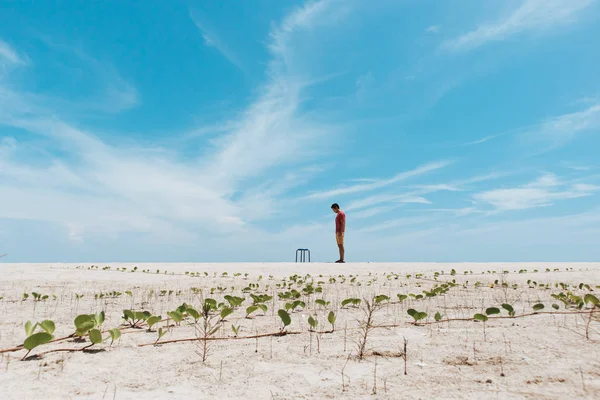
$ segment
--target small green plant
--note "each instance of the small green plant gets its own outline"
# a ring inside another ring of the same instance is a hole
[[[227,295],[223,297],[228,303],[229,301],[230,306],[235,309],[236,308],[240,306],[241,306],[245,299],[245,298],[235,296]]]
[[[160,339],[168,333],[169,328],[162,328],[162,327],[158,329],[158,337],[156,341],[155,342],[155,346],[160,340]]]
[[[333,311],[330,311],[327,318],[329,323],[332,325],[332,332],[336,331],[335,330],[336,315],[335,314]]]
[[[266,312],[267,308],[268,307],[264,304],[257,304],[255,305],[254,305],[247,307],[246,312],[246,317],[244,318],[249,318],[250,315],[255,312],[259,310],[259,309],[263,311],[264,312]]]
[[[424,312],[419,312],[414,309],[410,309],[406,311],[414,320],[413,324],[417,324],[417,322],[423,319],[427,318],[428,314]]]
[[[242,326],[238,325],[237,326],[232,324],[231,328],[233,332],[235,337],[237,337],[239,333],[239,331],[241,327]]]
[[[543,305],[545,304],[540,303],[533,305],[533,310],[537,312],[538,311],[539,311],[543,310],[545,306]]]
[[[321,306],[323,307],[327,307],[330,303],[331,302],[326,302],[326,301],[322,299],[319,299],[315,300],[315,302],[316,304]]]
[[[225,307],[221,310],[220,317],[221,317],[220,321],[223,322],[227,316],[231,315],[234,311],[233,308]]]
[[[281,329],[281,332],[283,332],[287,326],[289,326],[291,323],[291,318],[289,314],[286,310],[281,309],[279,310],[278,311],[278,315],[281,320],[283,325]]]
[[[403,294],[397,294],[397,295],[399,302],[401,302],[408,298],[408,296]]]
[[[140,312],[142,311],[133,311],[128,309],[123,311],[124,315],[123,314],[123,319],[128,323],[129,323],[131,328],[139,328],[141,323],[145,322],[152,316],[150,312],[146,311]]]
[[[306,305],[303,301],[299,300],[297,300],[295,301],[286,303],[285,306],[286,311],[290,311],[291,310],[293,312],[299,307],[303,309],[307,306]]]
[[[436,314],[434,316],[435,321],[438,322],[442,319],[443,315],[438,312],[436,312]]]
[[[343,308],[348,305],[353,305],[351,306],[357,307],[361,304],[362,300],[358,298],[349,298],[342,301],[341,306]]]
[[[308,330],[315,331],[318,325],[318,321],[314,318],[311,316],[309,316],[308,320],[309,326],[310,324],[311,329]]]
[[[385,302],[390,300],[390,297],[385,295],[378,295],[374,297],[375,304],[376,303],[380,303]]]
[[[76,329],[75,334],[80,337],[87,335],[92,329],[101,327],[101,326],[105,319],[105,315],[103,311],[101,313],[93,314],[84,314],[77,316],[74,320],[74,324]]]
[[[53,334],[55,330],[55,325],[53,321],[49,320],[45,320],[40,323],[31,324],[33,323],[31,321],[27,321],[24,326],[27,338],[26,338],[22,347],[28,350],[23,359],[24,361],[27,357],[33,349],[43,344],[49,343],[53,338]],[[34,333],[37,327],[41,327],[42,331]]]
[[[177,311],[171,311],[167,312],[167,314],[176,324],[178,327],[183,319],[183,314]]]
[[[515,312],[513,307],[510,305],[505,303],[500,306],[507,311],[509,315],[509,316],[513,317],[515,316]]]
[[[120,330],[118,328],[114,328],[108,331],[110,335],[111,339],[111,341],[110,345],[112,346],[113,343],[120,338],[121,334]]]
[[[187,304],[186,307],[183,311],[177,310],[180,314],[184,314],[184,313],[193,318],[196,323],[198,322],[198,321],[201,317],[200,313],[195,309],[191,307],[187,307]]]
[[[146,322],[148,326],[148,330],[149,332],[153,329],[152,328],[154,325],[162,320],[162,317],[160,316],[150,316],[146,321]]]

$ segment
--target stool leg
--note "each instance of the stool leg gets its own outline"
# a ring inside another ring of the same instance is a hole
[[[308,250],[308,256],[309,264],[311,261],[311,257],[310,250]]]

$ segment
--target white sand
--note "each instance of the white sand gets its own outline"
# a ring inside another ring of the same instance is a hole
[[[192,287],[203,289],[206,296],[220,300],[234,288],[236,295],[252,281],[275,296],[265,316],[260,311],[253,319],[244,319],[245,309],[252,302],[248,293],[242,308],[229,317],[217,337],[232,337],[231,324],[241,325],[241,336],[279,331],[281,324],[276,311],[286,303],[277,299],[277,283],[293,274],[311,274],[315,281],[324,281],[323,292],[304,297],[308,309],[293,313],[289,330],[304,333],[280,337],[210,342],[208,362],[200,361],[198,341],[142,347],[138,344],[155,342],[158,334],[141,330],[124,334],[118,343],[94,346],[105,351],[92,353],[58,352],[20,362],[26,351],[3,353],[0,363],[0,399],[48,398],[131,399],[239,399],[378,398],[543,399],[600,398],[600,322],[594,319],[590,326],[590,341],[584,338],[586,315],[538,315],[524,318],[488,320],[485,342],[482,322],[462,321],[413,327],[405,310],[412,307],[432,316],[438,311],[448,317],[467,317],[504,302],[511,303],[518,314],[529,313],[533,304],[543,302],[547,312],[556,301],[549,296],[560,291],[553,286],[559,282],[572,284],[587,283],[600,294],[600,264],[563,263],[489,264],[137,264],[138,272],[129,272],[135,264],[111,264],[111,270],[90,270],[66,264],[0,264],[0,349],[20,345],[25,338],[24,321],[55,320],[57,338],[74,333],[73,319],[79,314],[106,311],[105,330],[122,325],[122,309],[148,310],[163,316],[184,302],[199,308],[199,298],[190,291]],[[368,341],[369,349],[389,356],[368,355],[362,362],[355,359],[358,320],[364,315],[360,309],[340,309],[341,300],[350,297],[368,298],[376,295],[417,294],[432,287],[434,271],[444,272],[437,281],[468,281],[467,288],[454,287],[445,295],[417,301],[408,300],[384,306],[375,316],[376,324],[396,324],[400,327],[373,329]],[[331,329],[325,317],[330,309],[338,313],[335,333],[318,335],[308,333],[307,315],[318,314],[319,330]],[[188,322],[172,329],[163,339],[195,337],[195,329]],[[69,341],[43,345],[33,350],[31,355],[56,348],[81,348],[87,344]],[[489,288],[489,284],[500,278],[502,270],[507,270],[506,283],[519,285],[518,289]],[[23,292],[48,294],[50,299],[35,304],[31,297],[21,302]],[[403,375],[402,338],[408,339],[408,376]],[[94,299],[95,294],[113,291],[123,292],[119,298]],[[551,289],[527,287],[527,280],[551,285]],[[329,306],[315,310],[315,298],[332,302]],[[209,295],[210,287],[227,287],[227,292]],[[184,272],[207,272],[210,277],[189,277]],[[346,391],[342,392],[342,372],[349,353],[353,353],[344,370]],[[172,295],[159,296],[161,290],[174,290]],[[386,277],[391,272],[401,275],[398,280]],[[128,272],[116,272],[116,268],[128,267]],[[415,273],[424,273],[423,279],[415,279]],[[336,283],[329,283],[329,276],[336,277]],[[476,280],[485,284],[475,289]],[[345,284],[337,275],[346,275]],[[352,284],[350,275],[359,276]],[[457,276],[448,275],[453,267]],[[85,294],[79,301],[74,294]],[[475,274],[462,275],[465,269]],[[580,295],[588,291],[572,290]]]

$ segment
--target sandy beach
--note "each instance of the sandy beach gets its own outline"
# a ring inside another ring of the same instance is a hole
[[[314,399],[334,398],[543,399],[591,399],[600,397],[600,321],[591,303],[580,309],[551,296],[569,292],[579,296],[600,292],[600,263],[530,263],[448,264],[374,263],[344,264],[124,264],[0,264],[0,347],[4,350],[0,359],[0,399],[46,398],[51,399]],[[54,339],[65,339],[38,346],[22,361],[27,351],[18,348],[26,338],[24,323],[51,320],[55,323]],[[88,335],[76,341],[74,319],[80,314],[93,314],[105,311],[101,329],[104,342],[91,346]],[[196,322],[189,313],[178,323],[167,315],[184,304],[201,311],[206,298],[214,299],[219,308],[210,311],[211,336],[202,341],[203,317]],[[143,321],[134,328],[123,318],[124,310],[145,311],[162,318],[150,330]],[[223,319],[219,313],[230,306],[225,296],[245,299]],[[365,344],[366,303],[376,303]],[[499,315],[492,312],[486,322],[472,320],[475,313],[484,314],[491,307],[500,309]],[[427,314],[416,326],[408,309]],[[118,328],[122,334],[112,345],[108,330]],[[285,326],[277,311],[286,310],[292,322]],[[512,319],[501,305],[508,304],[515,310]],[[361,299],[360,305],[343,301],[348,298]],[[336,316],[334,326],[328,320],[330,311]],[[166,332],[157,345],[159,328]],[[262,305],[246,315],[253,303]],[[359,346],[362,342],[363,358],[359,359]],[[162,343],[178,339],[192,339],[187,341]],[[532,309],[541,302],[543,309]],[[309,317],[318,324],[310,326]]]

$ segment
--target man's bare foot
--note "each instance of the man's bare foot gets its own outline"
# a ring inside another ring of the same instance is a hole
[[[343,260],[338,260],[334,263],[345,263],[345,261]]]

